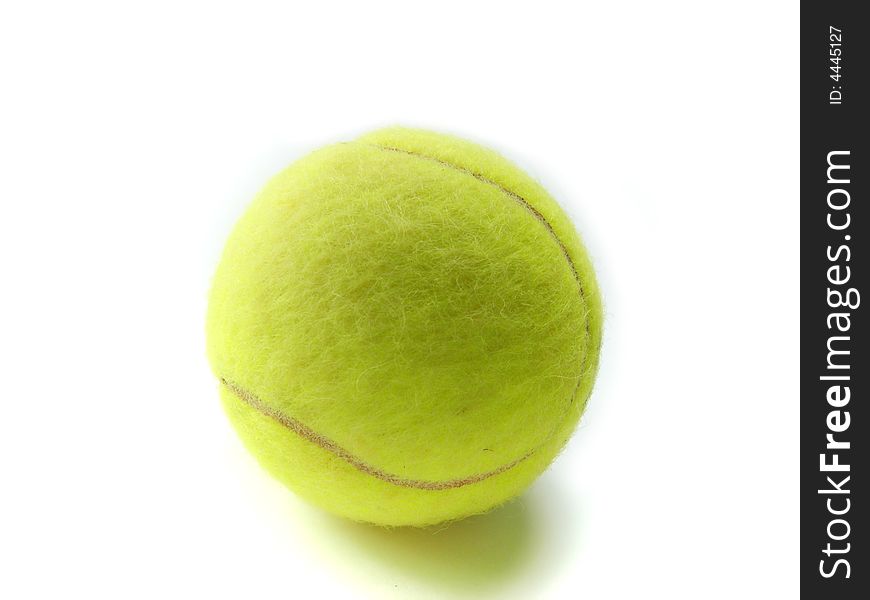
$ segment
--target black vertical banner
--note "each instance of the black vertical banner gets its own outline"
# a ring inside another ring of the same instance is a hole
[[[870,534],[867,530],[870,495],[870,472],[867,466],[867,449],[870,444],[870,360],[867,350],[870,340],[866,302],[870,304],[868,241],[870,235],[868,125],[870,121],[870,99],[867,88],[870,66],[867,55],[870,27],[863,4],[819,1],[801,3],[801,153],[801,399],[801,589],[807,598],[870,598]]]

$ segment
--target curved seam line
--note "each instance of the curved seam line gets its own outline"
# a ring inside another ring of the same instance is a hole
[[[441,481],[432,481],[404,478],[384,471],[366,463],[330,439],[316,432],[301,422],[266,404],[255,395],[225,378],[221,378],[221,382],[237,397],[259,413],[271,418],[300,436],[342,459],[360,471],[397,486],[427,490],[443,490],[457,488],[478,482],[507,471],[532,455],[535,450],[530,451],[520,458],[490,471],[457,479]]]
[[[394,147],[375,144],[365,144],[384,151],[399,153],[434,162],[448,168],[468,175],[501,191],[519,204],[547,229],[549,234],[559,247],[578,286],[579,294],[585,306],[588,305],[586,294],[573,260],[568,252],[567,248],[546,218],[522,196],[499,183],[479,173],[438,158]],[[588,320],[585,320],[584,327],[587,340],[591,338]],[[585,367],[586,355],[584,352],[584,359],[581,365],[581,375]]]

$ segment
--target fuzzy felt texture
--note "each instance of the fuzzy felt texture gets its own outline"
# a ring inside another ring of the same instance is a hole
[[[231,234],[213,282],[207,320],[208,351],[213,370],[220,380],[223,406],[244,443],[266,469],[304,498],[336,514],[383,525],[429,525],[485,511],[519,494],[553,460],[577,424],[593,385],[601,337],[602,307],[591,264],[571,223],[555,201],[531,178],[493,151],[457,138],[420,130],[390,128],[316,151],[276,176],[257,197]]]

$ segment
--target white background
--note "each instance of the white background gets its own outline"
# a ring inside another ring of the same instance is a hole
[[[0,7],[0,358],[3,394],[0,421],[0,596],[7,598],[786,598],[798,595],[798,6],[788,2],[624,2],[556,3],[388,2],[370,0],[356,3],[156,2],[10,2]],[[551,469],[519,500],[488,515],[434,531],[383,530],[345,522],[305,505],[267,476],[245,452],[222,414],[204,352],[204,315],[209,279],[232,223],[268,176],[320,145],[394,123],[453,132],[496,147],[542,181],[572,215],[594,258],[606,301],[606,337],[599,381],[578,433]]]

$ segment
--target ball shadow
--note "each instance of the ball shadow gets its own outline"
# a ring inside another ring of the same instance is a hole
[[[507,584],[524,571],[532,552],[536,525],[532,499],[525,496],[488,513],[446,525],[424,529],[410,528],[388,529],[331,518],[330,525],[336,535],[356,546],[359,554],[397,571],[425,586],[456,594],[490,591]]]

